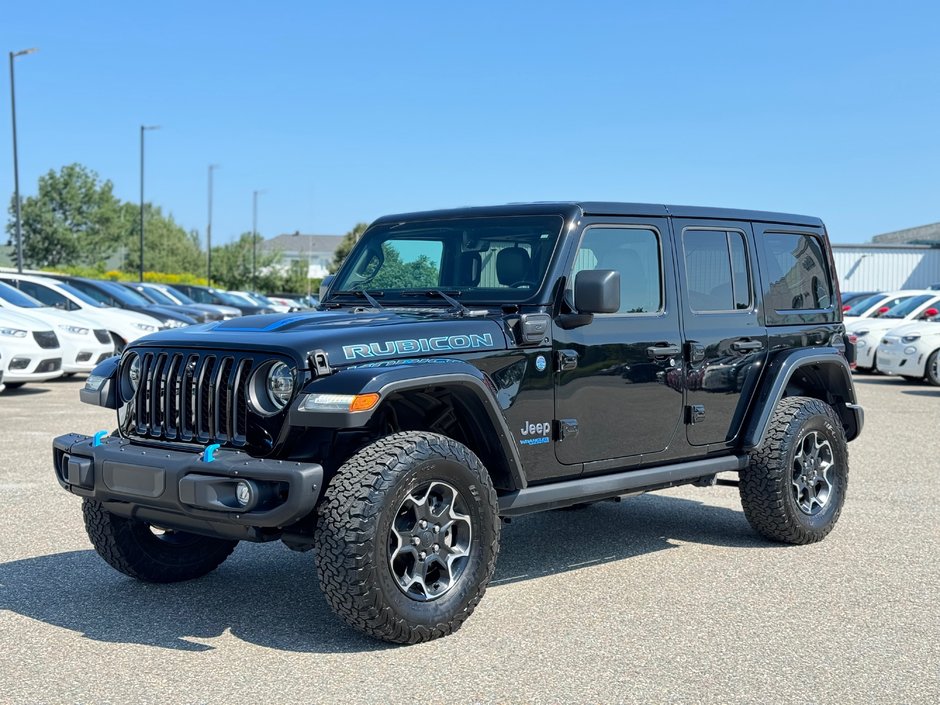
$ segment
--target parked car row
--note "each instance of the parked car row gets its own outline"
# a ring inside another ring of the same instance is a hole
[[[0,390],[71,374],[89,372],[102,360],[121,351],[129,343],[150,332],[249,315],[294,311],[309,307],[309,303],[282,296],[270,298],[248,291],[228,292],[209,287],[194,285],[104,281],[58,274],[36,275],[0,271]]]
[[[874,293],[849,301],[844,297],[846,329],[856,340],[856,369],[861,372],[879,372],[900,376],[911,381],[927,380],[931,385],[940,386],[940,290],[927,289]]]

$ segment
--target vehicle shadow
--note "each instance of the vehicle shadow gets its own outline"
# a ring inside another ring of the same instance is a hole
[[[0,398],[26,397],[48,393],[50,390],[40,386],[34,386],[41,383],[30,383],[22,387],[14,388],[7,385]]]
[[[228,633],[257,645],[294,652],[327,653],[357,652],[395,648],[354,632],[332,614],[317,586],[313,554],[277,550],[282,547],[243,543],[223,566],[205,578],[184,583],[161,585],[139,583],[114,571],[92,550],[71,551],[0,564],[0,609],[76,632],[96,641],[139,644],[194,652],[212,650],[214,646],[198,642]],[[532,515],[503,526],[501,552],[488,600],[498,600],[501,586],[669,549],[681,549],[677,541],[741,547],[775,548],[752,532],[741,512],[683,499],[649,495],[616,504],[607,502],[572,511]]]
[[[906,390],[902,390],[902,393],[908,395],[920,396],[933,397],[940,397],[940,388],[933,389],[922,389]]]

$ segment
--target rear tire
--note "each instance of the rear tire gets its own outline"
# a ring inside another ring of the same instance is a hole
[[[822,540],[835,527],[845,499],[848,479],[848,451],[842,424],[831,407],[818,399],[802,397],[789,397],[778,403],[761,446],[751,453],[749,466],[740,472],[740,494],[745,514],[752,527],[766,538],[790,544],[806,544]]]
[[[83,499],[83,515],[87,533],[96,551],[113,568],[138,580],[157,583],[179,582],[204,576],[216,568],[231,554],[238,542],[234,540],[219,539],[184,532],[162,531],[142,521],[120,517],[107,511],[97,500]]]
[[[468,618],[482,597],[495,568],[500,528],[496,495],[486,469],[472,451],[452,439],[434,433],[406,432],[387,436],[359,451],[343,464],[331,482],[320,505],[315,539],[317,566],[321,589],[334,612],[353,628],[378,639],[403,644],[422,642],[451,634]]]

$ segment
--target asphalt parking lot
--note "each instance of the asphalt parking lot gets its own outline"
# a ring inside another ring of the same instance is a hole
[[[868,418],[863,438],[852,444],[849,497],[836,531],[821,544],[803,547],[774,546],[759,538],[747,525],[734,487],[682,488],[579,510],[533,515],[505,525],[496,579],[475,614],[455,636],[418,646],[393,647],[358,636],[333,617],[318,589],[312,554],[292,553],[281,545],[241,545],[221,568],[201,581],[161,586],[140,584],[113,571],[93,552],[83,530],[79,500],[61,491],[50,470],[51,437],[69,431],[89,433],[113,426],[112,413],[77,403],[80,381],[52,382],[0,394],[0,702],[344,702],[466,703],[470,702],[871,703],[940,703],[940,467],[937,436],[940,428],[940,389],[879,377],[859,377],[858,390]]]

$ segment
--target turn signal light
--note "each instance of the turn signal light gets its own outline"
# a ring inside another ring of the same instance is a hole
[[[364,411],[370,410],[378,403],[380,395],[377,393],[357,394],[352,401],[349,408],[351,412]]]

